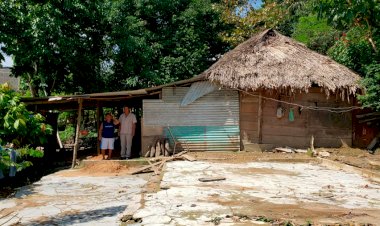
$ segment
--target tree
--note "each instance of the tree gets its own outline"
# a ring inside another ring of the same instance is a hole
[[[319,4],[317,9],[320,17],[324,17],[328,19],[328,22],[338,29],[349,29],[355,27],[362,27],[365,31],[365,37],[372,47],[375,52],[377,52],[377,46],[376,41],[378,41],[373,39],[380,34],[380,2],[377,0],[333,0],[335,1],[327,0],[320,0]]]
[[[368,88],[367,89],[365,94],[360,96],[359,95],[359,99],[363,105],[363,106],[372,108],[377,111],[380,111],[380,99],[379,101],[380,93],[380,65],[378,62],[377,64],[373,64],[366,66],[365,70],[366,72],[366,76],[363,80],[363,85]]]
[[[10,89],[9,84],[2,84],[0,87],[0,159],[0,169],[5,170],[14,165],[19,170],[20,170],[31,165],[31,162],[21,158],[26,156],[39,157],[43,157],[43,152],[35,150],[33,147],[40,145],[46,142],[46,135],[51,134],[52,130],[50,126],[43,123],[44,119],[40,114],[34,114],[27,110],[25,104],[20,102],[20,95],[16,92]],[[22,160],[15,163],[11,161],[9,154],[6,150],[3,150],[4,145],[16,150],[18,158]]]
[[[322,54],[327,55],[327,51],[331,48],[340,37],[341,36],[341,32],[335,29],[328,25],[326,19],[318,19],[316,15],[311,14],[307,16],[303,16],[299,18],[298,23],[295,24],[294,31],[291,36],[296,40],[306,44],[307,47],[318,52]]]
[[[8,0],[0,2],[0,42],[4,43],[3,52],[15,56],[13,75],[20,76],[27,81],[33,96],[45,96],[54,93],[71,93],[78,92],[85,93],[110,91],[151,86],[191,77],[203,71],[215,61],[219,55],[228,50],[229,46],[221,40],[219,33],[231,28],[220,19],[221,13],[215,4],[220,1],[204,0],[175,0],[171,1],[145,0],[96,0],[92,1],[72,0],[45,1],[27,0]]]
[[[209,67],[220,55],[227,51],[229,46],[222,41],[219,34],[230,27],[221,20],[221,13],[216,7],[216,3],[209,0],[167,0],[163,1],[151,0],[142,0],[132,1],[124,0],[117,4],[116,14],[112,19],[113,28],[110,36],[113,62],[112,68],[113,74],[108,78],[112,81],[108,84],[115,84],[120,88],[138,88],[162,84],[191,77],[198,74]]]
[[[105,20],[107,12],[106,4],[102,0],[88,1],[73,0],[49,1],[34,1],[9,0],[0,2],[0,42],[4,43],[2,50],[6,53],[15,57],[13,74],[23,78],[28,82],[32,96],[50,95],[54,92],[89,92],[98,91],[102,87],[100,75],[100,64],[106,57],[103,52],[104,46],[104,37],[109,25]]]
[[[371,107],[376,110],[380,110],[379,88],[379,76],[380,54],[378,50],[378,44],[380,41],[380,2],[376,0],[362,0],[352,1],[340,0],[334,1],[324,0],[319,2],[317,10],[320,17],[327,18],[328,22],[337,29],[340,29],[345,32],[332,48],[327,52],[332,58],[357,72],[363,77],[363,84],[366,90],[364,95],[358,97],[364,106]]]
[[[250,1],[229,1],[221,6],[224,10],[224,20],[229,23],[233,23],[236,27],[231,31],[225,32],[223,36],[226,41],[235,46],[239,44],[258,32],[262,31],[269,28],[273,28],[285,35],[290,36],[292,35],[294,27],[297,22],[299,17],[307,15],[312,9],[313,0],[306,1],[302,0],[265,0],[261,8],[257,9],[253,8]],[[236,10],[242,7],[244,14]]]

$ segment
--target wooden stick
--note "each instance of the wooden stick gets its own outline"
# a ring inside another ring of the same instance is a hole
[[[262,119],[263,121],[262,112],[263,112],[262,109],[262,94],[260,90],[259,94],[258,107],[258,143],[261,144],[262,142]]]
[[[79,138],[80,128],[82,116],[82,110],[83,100],[81,98],[79,99],[78,100],[79,105],[78,110],[78,115],[77,120],[76,131],[74,147],[73,155],[72,166],[71,168],[74,168],[76,163],[77,158],[77,154],[79,147]]]
[[[149,164],[157,176],[158,175],[160,174],[159,169],[160,168],[158,168],[149,161],[148,162]]]
[[[151,169],[152,166],[157,166],[162,162],[158,162],[151,164],[152,165],[142,167],[131,172],[132,176],[134,174],[140,173],[146,170]]]
[[[217,181],[226,180],[226,178],[224,177],[211,177],[209,178],[199,178],[198,180],[202,182],[208,182]]]

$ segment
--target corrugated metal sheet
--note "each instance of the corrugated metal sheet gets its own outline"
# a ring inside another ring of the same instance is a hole
[[[202,81],[200,82],[196,82],[191,85],[190,88],[182,100],[181,105],[181,106],[185,106],[193,102],[199,98],[214,91],[218,89],[219,88],[215,85],[207,81]]]
[[[239,126],[173,126],[169,128],[176,139],[181,142],[184,147],[188,146],[190,150],[195,151],[238,151],[240,146],[239,130]],[[165,136],[170,138],[170,135],[167,129],[165,129]],[[172,144],[173,144],[173,140],[169,139]]]
[[[194,102],[181,108],[181,101],[189,89],[188,87],[171,87],[163,89],[163,93],[162,100],[143,100],[144,125],[149,126],[170,126],[175,137],[180,141],[184,143],[188,143],[190,150],[195,150],[199,151],[204,150],[239,150],[240,146],[239,125],[239,109],[238,92],[229,90],[218,90],[201,97]],[[165,131],[166,137],[169,137]]]

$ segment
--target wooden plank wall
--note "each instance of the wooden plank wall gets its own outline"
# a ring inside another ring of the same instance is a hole
[[[351,146],[352,142],[352,123],[351,112],[345,113],[334,113],[323,111],[317,111],[304,109],[286,104],[279,104],[278,102],[266,99],[265,97],[277,99],[306,106],[333,107],[337,107],[350,106],[350,103],[342,101],[339,97],[331,96],[327,99],[325,93],[318,88],[311,88],[308,93],[299,93],[291,96],[282,94],[265,92],[263,93],[262,112],[262,128],[261,132],[262,140],[261,144],[268,144],[269,147],[282,146],[287,146],[297,148],[304,148],[310,146],[310,139],[313,134],[316,147],[339,147],[341,144],[341,140]],[[258,97],[244,94],[240,94],[241,128],[242,146],[249,149],[252,144],[259,143],[258,122]],[[284,116],[279,119],[276,114],[278,106],[284,108]],[[294,115],[294,121],[289,121],[289,111],[293,107]]]

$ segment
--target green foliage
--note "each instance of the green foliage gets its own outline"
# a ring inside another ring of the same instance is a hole
[[[113,74],[108,77],[108,84],[115,88],[143,87],[161,84],[188,78],[198,74],[210,66],[218,55],[224,53],[228,47],[219,37],[219,33],[229,28],[220,19],[221,13],[215,8],[210,0],[181,0],[163,1],[147,0],[129,1],[125,0],[119,2],[116,6],[116,13],[112,18],[113,27],[110,42],[113,47],[112,58],[115,62],[112,66]]]
[[[7,145],[15,149],[19,160],[15,163],[10,161],[9,150],[4,150],[0,151],[1,155],[0,162],[0,169],[7,169],[11,166],[16,166],[16,169],[19,171],[33,164],[29,161],[23,159],[28,156],[33,157],[42,157],[44,153],[29,147],[31,145],[36,146],[46,142],[46,135],[51,134],[52,130],[50,126],[43,123],[44,119],[40,114],[33,114],[26,109],[25,104],[20,102],[20,95],[16,92],[10,89],[8,84],[4,84],[0,86],[0,146]]]
[[[254,220],[264,222],[273,223],[274,221],[274,220],[270,218],[264,216],[260,216],[256,219]]]
[[[343,33],[342,37],[336,43],[328,52],[328,55],[338,62],[359,73],[364,76],[364,71],[365,65],[371,64],[376,58],[376,53],[372,49],[371,45],[366,41],[364,31],[361,27],[355,27],[348,31],[347,33]]]
[[[52,129],[50,126],[43,123],[44,119],[42,115],[38,114],[34,114],[27,110],[25,104],[20,102],[20,95],[16,92],[10,89],[8,84],[3,84],[0,88],[0,144],[4,144],[11,143],[17,148],[22,147],[26,145],[33,144],[37,145],[42,144],[46,142],[46,135],[51,133]]]
[[[342,30],[349,30],[355,27],[359,27],[365,31],[365,35],[363,36],[371,45],[374,51],[377,51],[377,44],[375,38],[380,36],[380,2],[377,0],[358,0],[354,1],[340,0],[320,0],[316,8],[319,14],[319,17],[327,18],[328,22],[335,27]]]
[[[59,135],[62,142],[65,143],[70,140],[73,140],[75,135],[75,129],[73,125],[68,125],[66,126],[64,131],[59,131]]]
[[[365,95],[359,96],[359,99],[363,106],[372,108],[375,110],[380,111],[380,64],[378,63],[376,64],[372,64],[365,67],[366,77],[362,80],[363,84],[366,88],[367,89]]]
[[[221,41],[218,34],[229,28],[220,19],[221,14],[212,0],[174,0],[168,1],[146,0],[96,0],[92,1],[70,0],[54,1],[10,0],[0,2],[0,43],[4,43],[4,52],[15,57],[13,74],[20,76],[26,81],[33,96],[43,96],[55,93],[70,93],[79,92],[83,93],[98,92],[138,88],[160,84],[191,77],[204,70],[214,62],[214,58],[226,51],[228,46]]]
[[[223,20],[234,25],[234,28],[223,33],[223,39],[234,46],[239,44],[252,36],[258,32],[262,31],[269,28],[273,28],[279,31],[284,35],[291,36],[299,17],[307,15],[313,9],[311,4],[315,1],[293,0],[265,0],[263,6],[259,9],[254,9],[251,5],[251,1],[240,1],[237,0],[233,1],[228,1],[220,6],[224,10]],[[244,16],[241,16],[241,13],[237,13],[237,8],[243,8],[246,12]]]
[[[4,148],[0,146],[0,169],[3,170],[7,171],[10,167],[16,167],[16,171],[20,171],[28,167],[33,165],[31,161],[25,160],[29,157],[32,157],[39,158],[43,157],[44,153],[41,151],[30,148],[27,146],[16,150],[15,149],[17,158],[16,157],[16,162],[11,161],[9,153],[12,149],[10,148]]]
[[[296,40],[301,42],[307,45],[307,47],[318,52],[322,54],[326,54],[329,48],[335,44],[336,40],[338,40],[342,32],[337,31],[327,24],[327,20],[325,19],[319,20],[316,15],[309,15],[307,16],[300,17],[298,22],[295,26],[294,33],[293,31],[292,37]]]

